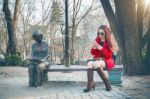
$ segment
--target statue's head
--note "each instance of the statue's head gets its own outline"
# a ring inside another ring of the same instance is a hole
[[[34,31],[32,34],[33,39],[38,43],[41,43],[43,38],[42,32],[41,34],[39,31]]]

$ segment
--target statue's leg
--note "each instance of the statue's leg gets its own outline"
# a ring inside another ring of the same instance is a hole
[[[42,71],[40,68],[38,64],[36,67],[36,84],[37,86],[41,86],[42,84],[42,74],[43,76]]]
[[[28,66],[28,70],[29,80],[29,87],[33,87],[34,85],[34,65],[33,64],[29,64]]]
[[[48,62],[44,62],[40,64],[39,65],[39,66],[41,70],[42,74],[41,72],[42,76],[42,81],[45,81],[43,82],[48,81],[48,73],[49,63]]]
[[[47,69],[43,71],[43,80],[44,82],[48,81],[48,70]]]

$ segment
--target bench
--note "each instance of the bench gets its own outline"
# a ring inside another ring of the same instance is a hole
[[[70,67],[66,67],[63,65],[54,65],[53,67],[53,65],[49,67],[48,72],[66,72],[81,71],[85,71],[86,72],[88,68],[86,67],[88,66],[84,66],[72,65]],[[120,85],[122,82],[123,68],[123,66],[121,65],[116,65],[109,73],[109,78],[108,78],[111,84]],[[93,70],[96,71],[96,69]]]

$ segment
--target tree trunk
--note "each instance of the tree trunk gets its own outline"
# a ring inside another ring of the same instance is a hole
[[[137,22],[138,26],[139,38],[140,42],[143,36],[143,22],[144,8],[144,1],[142,0],[138,0],[137,13]]]
[[[76,29],[75,25],[75,21],[75,20],[71,22],[73,22],[72,29],[71,44],[71,48],[70,55],[70,61],[72,65],[74,60],[74,53],[75,55],[74,51],[75,53],[74,48],[74,44],[76,32],[76,31],[75,27]]]
[[[116,14],[115,16],[114,13],[110,4],[110,1],[108,0],[100,0],[104,9],[105,13],[110,24],[114,33],[115,37],[117,40],[121,53],[121,54],[123,61],[124,69],[124,73],[127,75],[135,75],[145,73],[145,68],[142,63],[142,59],[140,47],[140,39],[138,29],[137,20],[137,16],[135,2],[134,0],[115,0],[115,4]]]
[[[149,71],[150,69],[150,39],[149,37],[149,42],[147,42],[147,46],[146,59],[146,66]]]
[[[146,63],[147,70],[150,71],[150,23],[149,25],[149,29],[147,33],[147,41],[146,39],[147,44],[146,55],[145,63]]]
[[[69,34],[68,21],[68,0],[65,0],[65,66],[68,67],[70,66],[70,59],[69,46]]]
[[[13,23],[14,35],[15,39],[16,37],[16,32],[15,34],[17,26],[18,22],[19,12],[18,14],[19,10],[18,12],[20,4],[20,0],[16,0],[14,12],[13,19]]]
[[[125,69],[125,74],[132,75],[140,74],[144,73],[144,67],[142,63],[142,59],[140,47],[140,39],[139,35],[140,36],[138,31],[137,18],[135,3],[135,1],[133,0],[128,0],[124,1],[116,0],[115,2],[118,14],[117,16],[121,25],[123,29],[123,31],[122,31],[124,35],[125,42],[126,58],[125,58],[127,62],[128,63],[124,65]]]
[[[118,45],[120,49],[120,53],[122,57],[121,62],[122,60],[124,66],[126,64],[126,60],[125,57],[126,59],[126,55],[125,52],[126,54],[125,47],[124,42],[125,42],[124,38],[123,34],[124,35],[122,31],[123,31],[120,23],[119,22],[119,21],[115,15],[113,11],[109,0],[100,0],[101,3],[103,7],[105,13],[110,25],[114,35],[117,41]],[[117,15],[117,10],[116,13]]]
[[[5,53],[10,54],[16,54],[16,45],[14,41],[14,35],[12,21],[12,16],[8,6],[8,0],[4,0],[3,7],[3,11],[5,14],[6,21],[7,23],[8,37],[8,41],[7,52]]]

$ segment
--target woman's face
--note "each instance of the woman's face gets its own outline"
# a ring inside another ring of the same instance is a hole
[[[103,29],[99,29],[98,32],[100,39],[105,39],[105,33]]]

